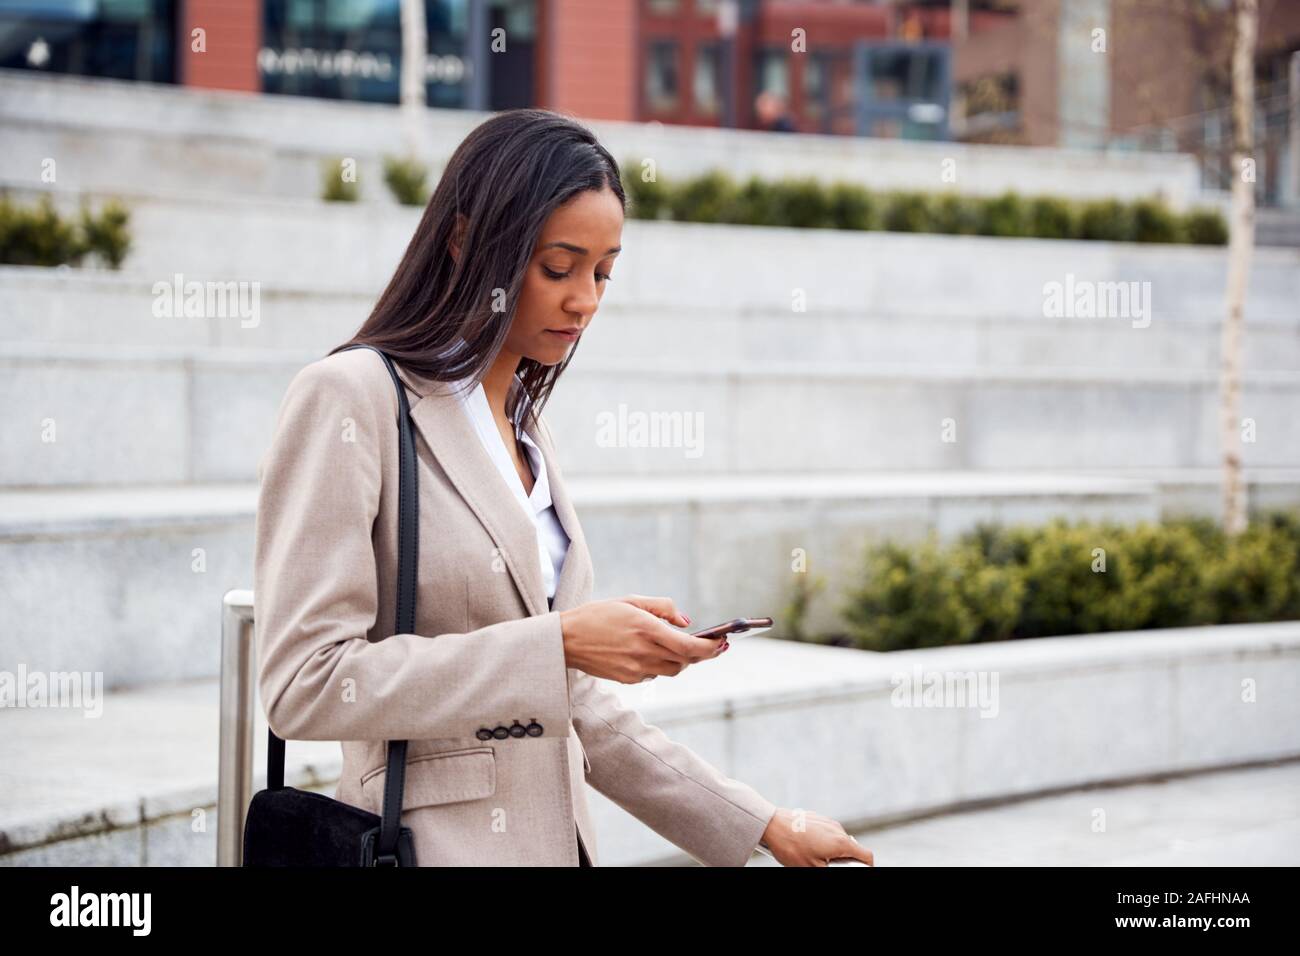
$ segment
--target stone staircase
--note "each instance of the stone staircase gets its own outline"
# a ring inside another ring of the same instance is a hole
[[[1165,514],[1216,512],[1218,339],[1225,271],[1223,249],[837,232],[628,221],[621,259],[599,314],[547,410],[596,566],[596,597],[632,592],[671,594],[698,622],[782,612],[798,580],[790,568],[795,548],[830,585],[808,610],[811,631],[838,630],[841,589],[857,580],[862,547],[882,537],[953,536],[983,520],[1040,522],[1054,516],[1154,520]],[[177,680],[209,693],[217,671],[222,593],[250,585],[256,474],[284,388],[295,371],[347,338],[364,319],[416,226],[420,212],[383,202],[325,204],[300,187],[274,189],[286,161],[302,174],[319,159],[282,131],[269,143],[272,119],[249,120],[228,97],[178,97],[161,93],[107,139],[113,162],[81,180],[66,162],[57,186],[35,183],[24,165],[47,135],[79,157],[104,134],[95,115],[70,114],[56,95],[40,121],[25,113],[19,149],[0,162],[0,183],[22,200],[49,193],[64,210],[121,194],[132,208],[134,248],[123,270],[0,268],[0,601],[6,609],[0,667],[100,672],[112,693],[167,697]],[[1242,413],[1255,421],[1257,440],[1244,447],[1252,506],[1300,504],[1300,250],[1258,249],[1251,272]],[[1044,285],[1064,281],[1151,283],[1148,318],[1054,318],[1044,315]],[[257,321],[241,315],[159,316],[155,307],[175,282],[256,283]],[[678,414],[698,427],[699,445],[609,447],[597,438],[598,416]],[[304,142],[335,115],[351,137],[382,108],[306,103]],[[11,795],[24,794],[42,768],[24,763]],[[195,763],[196,782],[214,779],[216,753]],[[12,88],[0,92],[0,117],[18,110]],[[58,827],[47,819],[40,841],[57,844]],[[145,173],[123,189],[133,155]],[[205,138],[183,137],[187,123],[213,131]],[[125,120],[132,108],[114,99],[112,113]]]
[[[813,570],[839,585],[853,580],[861,545],[882,535],[956,534],[984,517],[1043,519],[1053,514],[1158,518],[1171,505],[1214,512],[1218,457],[1217,370],[1223,250],[1017,240],[835,233],[632,221],[625,228],[626,257],[548,412],[597,563],[599,591],[670,592],[699,620],[732,617],[743,593],[758,613],[777,614],[791,593],[791,549],[804,547]],[[0,550],[10,605],[27,609],[5,637],[11,647],[57,660],[93,659],[115,686],[163,678],[213,676],[219,594],[249,583],[256,473],[287,381],[361,323],[384,280],[379,261],[358,258],[352,286],[340,283],[350,247],[375,249],[362,222],[378,227],[395,250],[416,221],[410,211],[331,207],[305,200],[222,202],[232,234],[262,238],[211,246],[210,268],[183,276],[236,282],[259,260],[258,317],[158,316],[154,305],[175,283],[164,262],[202,263],[212,202],[174,196],[151,200],[166,210],[138,222],[138,249],[122,272],[0,267],[0,402],[9,412],[0,423]],[[1300,502],[1300,252],[1260,249],[1252,271],[1243,406],[1258,438],[1243,447],[1253,502]],[[1043,284],[1068,273],[1091,281],[1150,282],[1148,319],[1044,317]],[[654,415],[684,427],[666,447],[609,446],[598,427]],[[314,237],[328,289],[308,281],[311,243],[294,250],[262,233],[263,225]],[[834,630],[840,623],[829,592],[810,607],[811,627]],[[57,599],[71,582],[82,596],[74,605]],[[806,293],[807,311],[791,309],[792,289]]]

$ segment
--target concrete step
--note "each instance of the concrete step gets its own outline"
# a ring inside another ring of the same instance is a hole
[[[778,617],[805,578],[791,570],[795,549],[802,549],[811,575],[825,577],[828,589],[810,605],[807,623],[812,631],[841,631],[838,602],[844,588],[859,581],[861,549],[883,536],[914,540],[933,529],[945,540],[983,521],[1038,523],[1053,517],[1154,521],[1164,514],[1217,514],[1218,473],[1193,471],[1156,474],[921,473],[820,475],[807,473],[640,479],[573,478],[569,484],[597,570],[597,598],[625,593],[659,593],[671,596],[698,621],[718,622],[740,614]],[[0,493],[0,596],[8,623],[0,632],[0,661],[24,662],[31,669],[99,671],[108,687],[215,676],[219,668],[221,598],[230,589],[252,587],[253,521],[256,509],[256,484],[146,485],[109,489],[8,490]],[[1300,505],[1300,471],[1251,470],[1245,474],[1252,508]]]
[[[22,661],[30,669],[90,671],[101,673],[107,688],[214,676],[219,672],[221,600],[227,590],[251,585],[256,485],[144,486],[114,489],[0,492],[0,599],[8,603],[0,646],[0,659],[8,669]]]
[[[1258,246],[1269,247],[1300,247],[1300,209],[1280,209],[1260,208],[1255,211],[1255,241]]]
[[[1216,321],[1222,314],[1227,262],[1224,248],[756,227],[630,220],[623,227],[623,251],[603,302],[659,310],[781,311],[796,321],[823,311],[875,315],[1044,316],[1047,284],[1071,282],[1070,300],[1078,302],[1080,283],[1134,283],[1151,324],[1177,321],[1178,315]],[[133,247],[124,268],[152,283],[182,275],[186,280],[261,283],[377,296],[390,278],[419,223],[421,209],[268,198],[219,198],[156,191],[123,195],[132,210]],[[1251,260],[1250,318],[1295,322],[1294,302],[1300,301],[1300,249],[1259,249]],[[75,213],[84,199],[94,204],[119,194],[25,185],[0,179],[21,202],[49,194],[66,212]],[[1127,323],[1136,336],[1150,330],[1145,317],[1127,314],[1111,319],[1073,319],[1080,324]]]
[[[138,273],[88,269],[0,266],[0,310],[4,342],[69,346],[165,346],[198,349],[251,348],[322,352],[352,336],[374,306],[375,296],[361,291],[322,292],[310,286],[259,285],[255,294],[250,286],[227,314],[198,315],[162,314],[161,302],[173,286],[170,278],[155,280]]]
[[[76,706],[7,707],[0,710],[0,751],[5,769],[5,785],[0,791],[0,866],[214,866],[216,861],[218,744],[220,721],[220,682],[215,678],[193,681],[161,682],[115,691],[97,687],[88,679]],[[341,746],[332,741],[292,741],[286,748],[285,783],[333,796],[341,766]],[[266,732],[264,719],[254,737],[255,791],[265,788]]]
[[[604,682],[627,706],[730,776],[745,781],[781,807],[812,807],[854,829],[1051,792],[1293,758],[1300,755],[1300,705],[1295,694],[1265,694],[1249,708],[1221,688],[1250,679],[1270,688],[1296,685],[1300,622],[1276,623],[1069,636],[879,654],[758,637],[736,639],[725,657],[667,680],[633,686]],[[96,706],[0,708],[0,865],[212,866],[215,862],[219,697],[217,680],[160,683],[99,695]],[[602,865],[682,862],[681,852],[589,787]],[[333,796],[341,757],[337,742],[291,741],[286,749],[286,783]],[[955,677],[971,694],[899,706],[899,687]],[[253,791],[263,789],[265,725],[256,706]],[[1119,839],[1131,830],[1131,820],[1115,828]],[[978,693],[965,682],[978,676]]]
[[[671,308],[626,301],[605,303],[580,345],[581,360],[686,352],[695,360],[730,361],[746,359],[833,362],[858,359],[880,365],[972,367],[1010,366],[1217,368],[1222,315],[1164,314],[1147,329],[1135,330],[1129,320],[1048,319],[1040,314],[1004,314],[819,310],[792,316],[788,309]],[[324,292],[309,286],[264,285],[243,300],[245,309],[223,315],[159,317],[154,306],[173,287],[133,273],[0,266],[0,315],[5,315],[4,336],[10,342],[64,346],[117,345],[326,350],[351,336],[373,308],[374,297],[364,292]],[[1283,304],[1253,303],[1244,334],[1244,362],[1247,369],[1300,369],[1300,311],[1285,318],[1259,318],[1255,311],[1280,312]]]
[[[711,362],[681,355],[670,359],[601,359],[571,365],[546,410],[568,474],[613,476],[919,470],[1047,470],[1118,467],[1180,468],[1217,466],[1219,460],[1218,375],[1211,370],[1008,367],[973,369],[766,361]],[[297,370],[319,355],[276,350],[99,347],[85,348],[0,344],[0,442],[12,452],[0,464],[0,487],[254,480],[286,387]],[[1242,416],[1254,420],[1255,440],[1244,445],[1245,464],[1260,467],[1300,466],[1300,372],[1255,369],[1243,384]]]

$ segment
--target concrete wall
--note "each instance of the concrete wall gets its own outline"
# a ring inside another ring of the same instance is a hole
[[[18,182],[38,182],[42,157],[59,158],[69,187],[126,190],[184,180],[197,192],[307,197],[319,195],[321,160],[341,154],[359,159],[363,197],[386,200],[378,174],[381,154],[402,150],[402,131],[396,107],[334,102],[298,97],[241,94],[59,76],[34,77],[19,71],[0,71],[0,125],[5,129],[6,153],[0,178]],[[721,168],[737,176],[809,176],[860,183],[873,188],[943,189],[950,186],[941,179],[944,160],[955,159],[958,191],[990,196],[1012,188],[1022,193],[1131,198],[1160,193],[1178,208],[1195,202],[1198,182],[1194,160],[1184,155],[1127,154],[879,140],[813,135],[786,136],[750,130],[707,129],[593,120],[589,124],[618,161],[654,159],[660,175],[672,179]],[[426,126],[432,168],[439,170],[456,145],[489,114],[430,109]],[[366,190],[367,176],[376,186]]]
[[[728,774],[754,787],[780,806],[815,810],[840,821],[850,830],[993,800],[1300,756],[1300,622],[1083,635],[881,654],[752,638],[737,638],[725,661],[686,672],[671,682],[607,686],[650,721]],[[96,813],[29,809],[26,818],[0,814],[0,865],[212,865],[215,860],[215,782],[157,787],[128,800],[134,786],[129,704],[125,730],[103,757],[116,757],[117,779],[126,785]],[[685,861],[683,853],[589,787],[602,866]],[[321,746],[296,741],[288,747],[287,783],[330,793],[338,772]],[[159,700],[150,712],[191,730],[201,753],[215,754],[217,719],[215,694],[207,720],[188,693],[177,708]],[[921,706],[906,690],[950,686],[961,692],[941,694]],[[109,699],[101,723],[116,720],[120,705]],[[194,811],[204,810],[210,826],[196,833]],[[115,779],[112,769],[100,766],[105,782]],[[51,719],[37,711],[17,717]]]

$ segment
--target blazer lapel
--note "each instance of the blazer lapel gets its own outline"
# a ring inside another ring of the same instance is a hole
[[[531,616],[565,608],[571,591],[581,585],[576,556],[586,550],[576,546],[582,533],[554,462],[554,450],[531,427],[526,430],[543,451],[553,504],[570,542],[551,609],[548,605],[538,557],[537,532],[484,447],[473,425],[449,385],[419,376],[394,362],[403,381],[417,394],[410,404],[412,422],[463,499],[492,538]]]

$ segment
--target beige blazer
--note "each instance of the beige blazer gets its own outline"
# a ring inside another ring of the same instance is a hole
[[[568,495],[546,421],[528,432],[544,452],[555,511],[572,541],[548,609],[534,530],[447,386],[398,367],[408,392],[419,460],[419,584],[415,634],[394,634],[398,468],[397,395],[382,359],[370,349],[355,349],[318,359],[295,374],[282,400],[271,444],[261,461],[255,548],[255,629],[261,697],[270,726],[282,739],[340,740],[344,759],[335,798],[379,814],[385,779],[385,740],[408,739],[402,824],[411,827],[420,865],[578,865],[578,838],[594,864],[599,852],[583,784],[587,783],[705,866],[740,866],[746,863],[778,807],[748,786],[727,776],[643,719],[587,673],[565,666],[559,612],[591,600],[593,569],[582,530]]]

